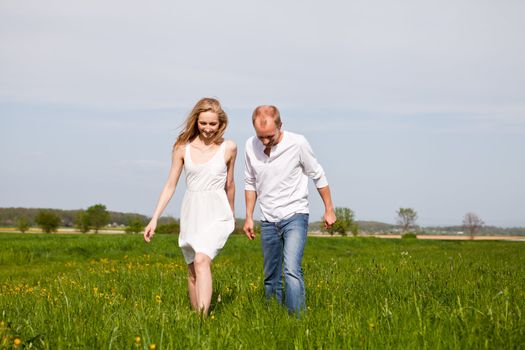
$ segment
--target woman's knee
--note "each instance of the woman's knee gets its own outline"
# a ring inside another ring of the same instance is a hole
[[[200,270],[209,268],[210,264],[211,264],[211,260],[206,254],[198,253],[197,253],[194,260],[194,266],[196,271]]]

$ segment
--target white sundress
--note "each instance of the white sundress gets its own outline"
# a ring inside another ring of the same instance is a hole
[[[204,163],[194,163],[191,159],[189,143],[185,147],[184,166],[187,189],[184,196],[181,207],[179,244],[187,264],[191,264],[194,260],[196,253],[204,253],[212,259],[217,255],[234,229],[234,217],[226,195],[225,188],[227,169],[225,162],[225,143],[223,142],[210,160]]]

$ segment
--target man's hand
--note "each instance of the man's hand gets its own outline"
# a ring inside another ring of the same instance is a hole
[[[335,223],[337,219],[335,213],[333,209],[331,209],[326,211],[323,217],[325,229],[327,229],[331,228],[334,223]]]
[[[249,218],[248,217],[245,221],[245,223],[243,229],[248,239],[252,240],[254,239],[256,235],[255,235],[253,219]]]
[[[325,228],[327,229],[331,228],[334,223],[335,223],[337,219],[335,213],[330,190],[329,185],[321,188],[317,188],[318,191],[323,201],[325,208],[325,212],[323,218]]]

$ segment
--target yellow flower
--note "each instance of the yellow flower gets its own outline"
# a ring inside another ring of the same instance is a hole
[[[16,337],[13,342],[14,346],[17,347],[20,345],[21,345],[22,342],[20,338]]]
[[[156,301],[157,303],[161,303],[161,296],[160,295],[156,295]]]
[[[156,344],[150,344],[149,346],[149,350],[156,350]]]
[[[136,336],[135,339],[135,343],[138,344],[141,342],[141,337],[140,336]]]

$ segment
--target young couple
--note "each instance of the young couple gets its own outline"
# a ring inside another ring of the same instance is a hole
[[[279,112],[275,106],[258,106],[253,113],[252,122],[257,136],[247,139],[245,151],[245,184],[246,216],[244,232],[251,241],[255,238],[253,212],[258,198],[262,214],[261,227],[261,237],[264,260],[264,285],[267,298],[276,297],[279,303],[284,303],[290,312],[298,313],[305,309],[305,289],[301,265],[308,227],[308,178],[312,178],[326,207],[323,219],[326,227],[330,227],[336,219],[329,187],[323,169],[317,161],[309,144],[303,136],[283,130]],[[234,227],[234,199],[235,195],[234,170],[237,148],[234,142],[223,138],[229,120],[217,99],[203,97],[194,107],[187,119],[185,128],[179,135],[173,148],[171,169],[151,220],[144,232],[144,240],[149,243],[155,232],[157,221],[175,191],[182,169],[185,171],[187,188],[181,207],[179,244],[188,267],[188,288],[191,305],[196,311],[207,315],[212,295],[211,262],[223,246]],[[284,264],[285,294],[283,299],[283,266]]]

